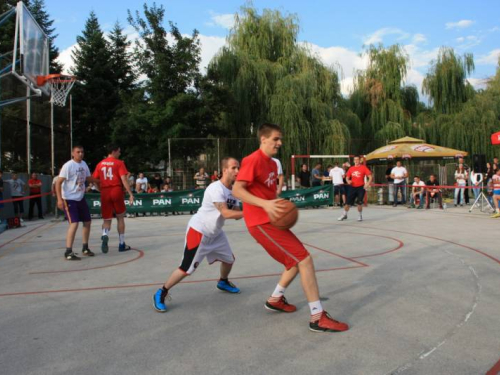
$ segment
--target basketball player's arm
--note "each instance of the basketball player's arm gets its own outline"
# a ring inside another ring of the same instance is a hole
[[[271,220],[276,219],[280,214],[284,212],[283,208],[278,203],[284,199],[266,200],[253,195],[247,189],[247,181],[235,181],[233,188],[233,195],[240,200],[245,203],[253,205],[261,208],[265,210]]]
[[[62,188],[62,183],[64,182],[66,178],[59,176],[55,184],[55,187],[57,199],[57,207],[61,210],[63,210],[63,202],[61,190]]]
[[[365,187],[365,190],[369,188],[373,179],[373,175],[371,174],[367,176],[368,178],[368,179],[365,184],[364,189]]]
[[[129,195],[129,202],[132,204],[134,201],[134,197],[129,185],[127,175],[125,174],[121,176],[121,180],[123,185],[125,189]]]
[[[284,180],[284,175],[282,174],[281,173],[278,177],[278,182],[277,193],[277,197],[279,197],[279,195],[282,191],[283,184]]]
[[[214,202],[214,205],[221,214],[225,219],[233,219],[238,220],[242,218],[243,216],[243,212],[238,210],[239,211],[233,210],[228,208],[227,204],[224,202]]]

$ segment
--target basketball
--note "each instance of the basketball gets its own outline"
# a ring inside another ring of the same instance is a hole
[[[285,210],[275,221],[271,221],[271,224],[279,229],[284,230],[292,228],[296,223],[298,219],[298,210],[295,204],[287,200],[279,201],[279,205]]]

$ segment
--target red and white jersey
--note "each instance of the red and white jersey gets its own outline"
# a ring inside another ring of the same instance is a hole
[[[237,181],[243,181],[247,182],[247,190],[253,195],[263,199],[270,200],[276,199],[277,181],[278,174],[277,165],[273,159],[268,156],[259,149],[243,159],[241,165],[237,179]],[[243,203],[243,212],[246,224],[249,227],[264,224],[270,222],[269,218],[266,212],[261,208],[247,203]]]
[[[495,173],[492,177],[493,187],[494,190],[500,190],[500,176],[496,174]]]
[[[351,180],[351,186],[356,187],[364,186],[365,182],[365,176],[369,176],[371,175],[371,171],[364,165],[360,165],[358,166],[354,166],[350,167],[346,175],[346,177],[350,178]]]
[[[129,174],[123,161],[116,159],[112,157],[109,157],[99,162],[93,174],[93,177],[100,180],[100,186],[101,190],[103,189],[117,187],[122,187],[123,185],[121,180],[121,176]]]

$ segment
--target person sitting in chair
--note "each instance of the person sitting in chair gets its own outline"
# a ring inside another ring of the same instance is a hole
[[[430,180],[426,182],[426,209],[430,209],[430,203],[431,199],[437,199],[439,204],[439,208],[443,210],[442,201],[442,195],[441,190],[436,187],[440,185],[435,175],[431,174],[433,175],[430,175]]]

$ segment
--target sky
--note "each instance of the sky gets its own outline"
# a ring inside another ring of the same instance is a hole
[[[308,44],[311,50],[328,66],[341,66],[342,94],[349,95],[355,70],[366,68],[367,60],[362,54],[367,45],[382,43],[386,46],[397,43],[404,47],[410,58],[410,68],[406,80],[406,84],[415,84],[420,92],[423,79],[441,46],[453,47],[458,54],[473,53],[476,67],[469,80],[476,88],[484,88],[485,81],[495,73],[500,53],[500,0],[479,0],[474,2],[460,0],[380,1],[292,0],[285,1],[255,0],[251,3],[258,9],[276,9],[285,14],[294,14],[298,17],[300,27],[299,42]],[[166,20],[173,21],[183,34],[191,34],[194,29],[199,30],[202,49],[200,69],[204,71],[210,60],[224,44],[234,20],[234,16],[246,2],[230,0],[175,0],[157,0],[155,4],[164,6]],[[127,21],[127,11],[142,11],[143,1],[131,0],[89,0],[83,1],[45,0],[47,11],[55,21],[54,25],[59,35],[55,42],[61,53],[60,60],[67,70],[72,64],[71,51],[75,46],[77,35],[81,35],[85,22],[91,11],[95,12],[104,31],[109,32],[117,20],[124,27],[130,39],[138,37]],[[146,1],[149,6],[154,1]]]

